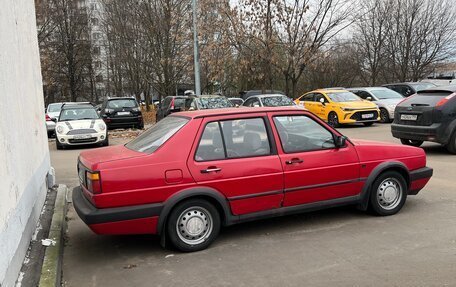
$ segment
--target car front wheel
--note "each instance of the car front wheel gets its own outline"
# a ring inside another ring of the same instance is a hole
[[[216,238],[220,230],[221,221],[220,220],[220,216],[217,210],[212,204],[205,200],[199,199],[191,199],[180,204],[173,209],[167,222],[167,232],[170,242],[179,250],[185,252],[190,252],[202,250],[208,247]]]
[[[405,145],[413,146],[416,147],[420,147],[423,143],[423,141],[417,140],[404,139],[400,139],[402,144]]]
[[[450,138],[450,139],[449,143],[445,146],[448,151],[453,154],[456,154],[456,130],[455,130]]]
[[[338,117],[336,113],[334,112],[330,112],[328,116],[328,124],[333,127],[335,128],[339,127],[340,124],[339,123]]]
[[[391,121],[389,115],[388,111],[386,109],[382,108],[380,110],[380,122],[383,123],[389,123]]]
[[[405,203],[407,195],[407,185],[405,180],[402,175],[394,171],[387,171],[379,176],[375,181],[371,188],[370,201],[370,209],[374,214],[382,216],[386,216],[396,214],[402,208]]]

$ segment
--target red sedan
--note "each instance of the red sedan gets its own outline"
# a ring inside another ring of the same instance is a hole
[[[222,226],[269,217],[290,214],[343,205],[353,205],[381,216],[393,215],[401,209],[408,195],[415,195],[427,184],[434,170],[426,166],[426,156],[422,149],[408,146],[359,140],[348,139],[309,112],[291,107],[278,108],[236,109],[210,110],[176,113],[167,117],[126,145],[114,146],[81,153],[78,164],[80,186],[73,189],[73,205],[81,218],[96,234],[160,234],[163,242],[169,242],[181,251],[196,251],[208,247],[216,238]]]

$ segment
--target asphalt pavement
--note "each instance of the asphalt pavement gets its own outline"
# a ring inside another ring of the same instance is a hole
[[[425,189],[416,196],[410,196],[401,212],[394,216],[386,217],[375,217],[350,207],[339,208],[247,223],[224,228],[219,237],[209,249],[194,253],[181,253],[160,248],[158,236],[98,236],[89,230],[70,207],[68,217],[67,243],[64,252],[63,281],[65,286],[220,286],[443,286],[456,286],[456,156],[449,155],[445,149],[436,144],[426,142],[423,146],[428,156],[428,166],[434,167],[434,176]],[[78,184],[76,169],[77,156],[84,149],[56,150],[54,142],[50,142],[52,164],[56,170],[57,181],[72,187]],[[390,135],[390,124],[376,124],[371,127],[345,127],[338,129],[348,137],[400,143]],[[122,139],[113,139],[111,145],[127,141]]]

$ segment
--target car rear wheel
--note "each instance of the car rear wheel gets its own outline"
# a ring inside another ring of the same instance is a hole
[[[337,114],[334,112],[330,112],[328,116],[328,124],[333,127],[335,128],[339,127],[340,124],[338,118]]]
[[[56,149],[58,150],[62,150],[64,147],[59,141],[56,135]]]
[[[450,138],[450,139],[449,143],[445,146],[448,151],[453,154],[456,154],[456,130],[455,130]]]
[[[377,215],[382,216],[386,216],[396,214],[402,208],[405,203],[407,195],[407,185],[405,180],[402,175],[397,172],[393,171],[387,171],[379,176],[375,181],[371,188],[370,201],[369,207],[372,212]]]
[[[416,140],[404,139],[400,139],[402,144],[405,145],[413,146],[418,147],[420,147],[423,143],[423,141]]]
[[[389,115],[388,111],[386,109],[382,108],[380,110],[380,122],[383,123],[389,123],[391,121]]]
[[[202,250],[208,247],[216,238],[220,230],[221,221],[220,220],[220,216],[217,210],[212,204],[205,200],[199,199],[191,199],[180,204],[173,209],[167,222],[167,232],[170,242],[179,250],[185,252],[190,252]]]

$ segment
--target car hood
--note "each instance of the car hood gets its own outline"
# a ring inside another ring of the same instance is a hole
[[[350,102],[337,102],[337,104],[338,104],[345,108],[362,109],[368,109],[377,108],[377,106],[375,103],[368,101],[352,101]]]
[[[80,120],[66,121],[62,121],[58,122],[58,125],[64,125],[64,128],[69,129],[75,130],[76,129],[88,129],[92,128],[97,129],[99,128],[95,125],[98,125],[99,123],[103,123],[103,120],[99,119],[95,119],[91,120]]]
[[[94,149],[82,152],[79,156],[79,159],[84,166],[92,170],[98,170],[101,163],[120,160],[127,159],[134,157],[139,157],[146,156],[146,154],[139,152],[134,151],[127,148],[123,145],[117,145],[115,146],[111,146],[102,148]]]
[[[392,143],[372,141],[356,139],[349,140],[354,144],[356,150],[357,150],[359,158],[361,162],[378,160],[393,159],[408,157],[423,156],[425,159],[425,154],[423,149],[415,147]]]
[[[396,105],[404,99],[405,98],[396,98],[392,99],[383,99],[376,101],[377,104],[392,105]]]

